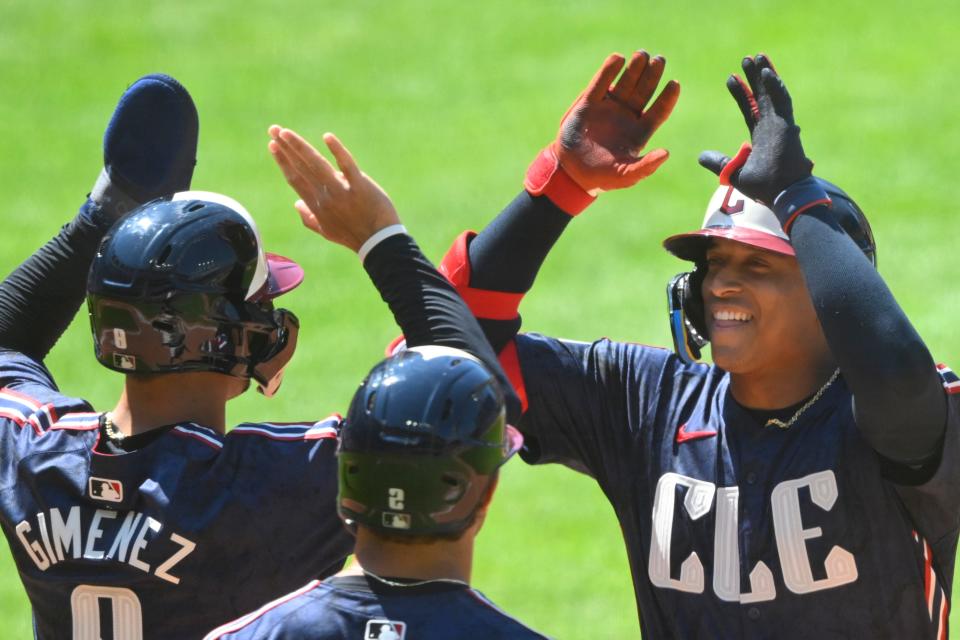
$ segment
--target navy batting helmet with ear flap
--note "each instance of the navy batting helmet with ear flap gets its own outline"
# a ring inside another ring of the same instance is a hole
[[[302,269],[291,260],[263,252],[257,227],[249,213],[237,201],[219,194],[191,190],[145,204],[121,219],[105,236],[90,268],[87,299],[97,358],[105,367],[127,373],[160,373],[210,371],[258,381],[261,392],[272,396],[282,379],[282,370],[294,352],[299,325],[295,315],[283,309],[274,309],[271,299],[297,286],[303,279]]]
[[[705,255],[712,238],[723,238],[791,256],[795,254],[789,238],[782,228],[774,212],[764,205],[749,198],[730,186],[719,186],[710,200],[701,229],[667,238],[663,243],[664,247],[678,258],[695,262],[693,271],[679,274],[670,281],[667,288],[671,330],[676,353],[686,362],[694,362],[700,358],[702,349],[708,342],[701,290],[705,269]],[[855,243],[876,268],[877,262],[876,244],[867,218],[858,206],[842,189],[823,179],[816,178],[832,200],[831,212],[833,220]]]
[[[374,367],[356,392],[342,428],[339,451],[339,513],[348,525],[359,524],[391,534],[432,535],[460,532],[471,524],[495,473],[522,445],[522,437],[513,427],[506,425],[504,397],[495,377],[473,356],[461,350],[437,346],[415,347],[384,360]]]

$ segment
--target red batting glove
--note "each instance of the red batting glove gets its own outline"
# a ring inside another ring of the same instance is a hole
[[[525,187],[532,195],[546,195],[559,207],[571,215],[581,212],[603,191],[629,187],[656,171],[669,155],[665,149],[656,149],[644,155],[639,154],[653,134],[672,112],[679,95],[679,84],[673,80],[669,81],[649,108],[645,108],[652,97],[663,74],[665,60],[660,56],[651,57],[643,50],[635,53],[617,83],[613,83],[625,62],[620,54],[610,54],[585,90],[572,105],[562,120],[557,139],[541,152],[526,173]]]

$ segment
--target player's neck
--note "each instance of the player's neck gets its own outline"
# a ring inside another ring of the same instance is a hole
[[[128,376],[121,396],[111,415],[112,423],[125,435],[135,435],[158,427],[185,422],[193,422],[221,433],[225,432],[226,414],[226,403],[230,396],[229,379],[224,375],[202,372],[195,372],[139,377]]]
[[[415,580],[454,580],[470,583],[472,567],[474,536],[468,531],[457,541],[441,540],[427,544],[406,544],[390,542],[376,537],[361,528],[358,532],[354,551],[357,562],[340,573],[347,575],[368,572],[384,578],[403,578]]]
[[[786,368],[781,371],[767,371],[736,374],[731,372],[731,392],[739,404],[750,409],[782,409],[799,403],[815,394],[831,377],[836,369],[836,364],[830,357],[813,366],[793,368]]]

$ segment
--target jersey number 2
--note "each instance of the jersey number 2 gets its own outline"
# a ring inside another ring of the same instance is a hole
[[[388,505],[391,510],[404,510],[405,497],[405,493],[403,489],[399,488],[389,488],[388,493]]]
[[[142,613],[140,601],[134,592],[125,588],[88,585],[78,585],[71,594],[71,602],[73,633],[73,640],[142,640]]]

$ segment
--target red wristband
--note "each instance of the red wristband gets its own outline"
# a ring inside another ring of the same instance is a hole
[[[526,190],[533,196],[545,195],[558,207],[569,215],[575,216],[584,210],[596,199],[575,182],[560,165],[558,157],[552,147],[548,146],[540,152],[527,171],[524,183]]]

